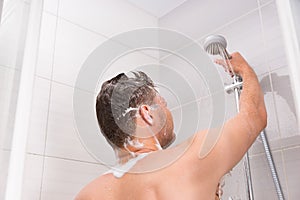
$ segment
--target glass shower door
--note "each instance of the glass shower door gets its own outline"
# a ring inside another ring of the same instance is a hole
[[[12,140],[17,98],[19,89],[19,83],[25,42],[30,3],[29,1],[19,0],[0,0],[0,67],[0,199],[4,199],[5,191],[6,187]]]

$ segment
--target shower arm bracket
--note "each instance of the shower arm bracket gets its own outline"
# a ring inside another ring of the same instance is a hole
[[[229,85],[225,85],[224,90],[229,94],[233,93],[235,89],[242,90],[243,81],[242,80],[238,80]]]

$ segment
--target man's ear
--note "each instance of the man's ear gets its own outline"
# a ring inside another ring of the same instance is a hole
[[[148,124],[151,125],[153,125],[153,118],[151,114],[151,107],[147,105],[142,105],[141,107],[140,105],[139,112],[139,113],[144,121]]]

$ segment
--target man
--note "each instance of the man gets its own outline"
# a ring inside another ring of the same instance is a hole
[[[212,149],[205,157],[199,157],[200,149],[208,130],[203,130],[195,133],[193,137],[183,144],[167,149],[174,139],[172,116],[164,100],[155,89],[152,80],[141,72],[135,73],[135,77],[131,78],[121,74],[103,84],[97,99],[96,108],[99,125],[103,134],[116,152],[120,166],[120,171],[114,170],[99,177],[86,186],[77,196],[75,200],[104,200],[108,199],[115,200],[183,200],[209,200],[218,199],[216,192],[220,178],[230,170],[239,162],[255,140],[261,130],[265,128],[267,116],[262,92],[256,75],[253,70],[239,53],[232,53],[232,59],[226,61],[231,63],[234,72],[243,78],[243,90],[240,97],[240,112],[234,117],[226,122],[221,130],[221,135]],[[218,60],[216,62],[226,68],[225,62]],[[164,166],[155,165],[157,160]],[[170,164],[172,158],[175,161]],[[231,73],[231,69],[226,69]]]

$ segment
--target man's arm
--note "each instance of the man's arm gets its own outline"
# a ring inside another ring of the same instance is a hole
[[[205,167],[208,170],[213,170],[214,174],[218,177],[222,176],[230,170],[239,162],[258,136],[262,129],[264,129],[267,123],[267,116],[264,102],[264,98],[256,75],[253,70],[239,53],[234,53],[231,60],[229,61],[233,67],[234,72],[243,78],[243,89],[240,96],[240,112],[234,117],[225,123],[221,131],[221,135],[216,144],[208,155],[196,162],[201,162],[201,168]],[[203,142],[203,133],[208,131],[202,131],[196,135],[195,141],[193,145],[193,151],[197,151],[199,157],[200,148]],[[217,63],[226,66],[221,61],[217,61]]]

